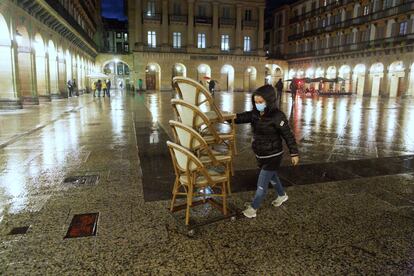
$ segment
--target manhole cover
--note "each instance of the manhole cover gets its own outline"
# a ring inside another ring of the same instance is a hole
[[[97,175],[89,175],[85,176],[72,176],[65,178],[63,182],[64,184],[75,185],[96,185],[99,179],[99,176]]]

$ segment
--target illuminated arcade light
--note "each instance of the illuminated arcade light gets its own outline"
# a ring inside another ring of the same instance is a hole
[[[200,72],[202,73],[206,73],[206,69],[204,65],[201,65],[200,68]]]
[[[177,72],[181,72],[182,69],[181,66],[176,66],[176,70]]]
[[[155,71],[156,67],[155,69],[155,65],[150,65],[150,69],[151,71]]]
[[[251,68],[248,68],[247,71],[249,74],[251,72]]]

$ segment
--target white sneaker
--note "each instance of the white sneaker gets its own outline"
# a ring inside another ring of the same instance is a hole
[[[256,209],[254,209],[250,204],[243,212],[244,216],[248,218],[252,218],[256,217]]]
[[[274,207],[278,207],[281,206],[284,202],[288,200],[288,197],[286,193],[284,196],[278,196],[273,202],[272,200],[272,204]]]

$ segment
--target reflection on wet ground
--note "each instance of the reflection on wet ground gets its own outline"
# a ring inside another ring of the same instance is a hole
[[[166,210],[168,194],[173,178],[165,143],[172,136],[167,122],[174,117],[170,104],[173,92],[130,94],[116,90],[111,98],[94,98],[90,95],[50,103],[17,111],[0,111],[0,274],[70,273],[89,274],[164,274],[168,273],[215,274],[410,274],[414,266],[412,259],[414,215],[413,159],[414,149],[414,103],[412,99],[379,99],[348,97],[298,98],[293,106],[289,96],[284,97],[281,108],[288,116],[300,147],[302,166],[293,169],[285,159],[281,174],[289,195],[289,201],[280,209],[270,207],[271,194],[256,219],[219,223],[205,228],[196,241],[183,236]],[[250,125],[240,125],[237,129],[238,155],[235,162],[236,175],[233,183],[236,192],[231,197],[232,204],[240,207],[252,197],[256,175],[254,157],[250,148]],[[97,235],[93,237],[63,240],[74,215],[83,213],[99,213]],[[215,95],[220,108],[227,111],[240,112],[251,109],[251,93],[221,93]],[[64,179],[73,176],[97,176],[97,183],[69,185]],[[8,235],[12,229],[27,229],[27,234]],[[178,255],[186,260],[185,264],[175,261]]]

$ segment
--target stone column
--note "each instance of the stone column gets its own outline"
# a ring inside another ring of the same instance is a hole
[[[163,0],[162,3],[162,46],[163,50],[168,51],[169,30],[168,17],[168,0]]]
[[[135,38],[136,48],[134,44],[133,50],[135,48],[140,51],[141,50],[143,50],[142,31],[143,26],[142,25],[142,1],[140,0],[135,0],[135,20],[134,24],[135,28]]]
[[[194,48],[194,0],[188,0],[188,19],[187,38],[187,49],[192,50],[190,49]]]
[[[218,27],[219,15],[219,3],[217,2],[213,2],[213,20],[212,39],[212,45],[214,50],[218,52],[219,51],[220,43],[219,31]]]
[[[2,59],[2,65],[0,69],[0,78],[2,81],[2,88],[0,91],[0,109],[4,107],[5,108],[12,107],[20,108],[21,104],[19,99],[18,90],[16,89],[17,85],[17,78],[18,72],[16,64],[17,50],[15,41],[14,43],[12,40],[10,45],[0,45],[0,50],[3,54]]]
[[[391,73],[388,71],[387,67],[384,66],[384,73],[383,78],[381,81],[380,90],[379,92],[379,96],[384,97],[389,97],[390,84],[389,79]]]
[[[259,7],[259,15],[258,34],[258,38],[257,45],[258,55],[264,55],[263,47],[264,41],[264,11],[265,7]]]
[[[66,76],[66,66],[64,58],[59,55],[61,54],[58,54],[58,87],[60,96],[65,98],[68,97],[67,85],[65,84],[67,83]],[[82,80],[78,78],[77,82],[78,88],[81,89],[82,84]]]
[[[241,54],[243,49],[242,43],[243,39],[242,34],[242,8],[241,4],[237,4],[236,9],[236,54]]]

